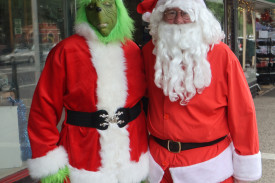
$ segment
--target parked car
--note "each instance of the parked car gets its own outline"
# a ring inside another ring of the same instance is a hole
[[[42,44],[40,48],[41,48],[42,52],[42,55],[41,62],[45,63],[43,62],[45,62],[48,55],[51,50],[56,44],[48,43],[44,43],[46,44]]]
[[[21,62],[25,62],[34,63],[35,59],[34,59],[35,57],[34,46],[32,46],[31,49],[27,48],[28,47],[23,47],[15,48],[11,53],[4,55],[0,56],[0,63],[7,63],[9,64],[14,62],[18,63]]]

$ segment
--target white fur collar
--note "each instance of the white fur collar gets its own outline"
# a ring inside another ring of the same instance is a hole
[[[75,26],[75,30],[76,34],[77,34],[84,37],[87,41],[95,41],[99,42],[99,40],[93,29],[90,27],[88,23],[80,23]]]

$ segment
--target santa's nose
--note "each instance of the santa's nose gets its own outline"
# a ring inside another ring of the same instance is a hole
[[[179,14],[177,14],[174,21],[175,24],[184,24],[185,22],[183,17]]]

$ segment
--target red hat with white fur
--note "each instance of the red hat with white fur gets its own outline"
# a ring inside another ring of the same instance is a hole
[[[169,1],[167,0],[144,0],[144,1],[138,4],[137,8],[137,12],[143,15],[143,17],[142,17],[144,21],[149,22],[149,19],[151,14],[154,9],[163,4],[167,2],[165,1]],[[192,0],[194,1],[201,4],[205,7],[206,7],[204,0]],[[184,3],[185,0],[175,0],[178,1],[182,1]],[[170,2],[173,3],[173,2],[174,1]]]

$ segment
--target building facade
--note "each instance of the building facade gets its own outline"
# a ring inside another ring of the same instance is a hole
[[[25,161],[32,156],[31,154],[27,131],[28,116],[33,93],[45,63],[46,58],[50,50],[59,42],[74,33],[74,21],[77,8],[77,4],[76,0],[53,0],[49,1],[39,0],[0,0],[0,182],[14,177],[15,173],[21,172],[27,176],[25,169],[26,165]],[[259,88],[259,84],[274,83],[275,63],[275,0],[205,0],[207,6],[219,20],[226,35],[224,42],[229,46],[239,59],[245,73],[250,89],[254,96]],[[150,38],[148,31],[148,25],[142,21],[141,16],[136,13],[136,6],[142,0],[124,0],[125,3],[129,10],[130,14],[135,21],[136,30],[135,35],[135,42],[140,46],[144,45]]]

